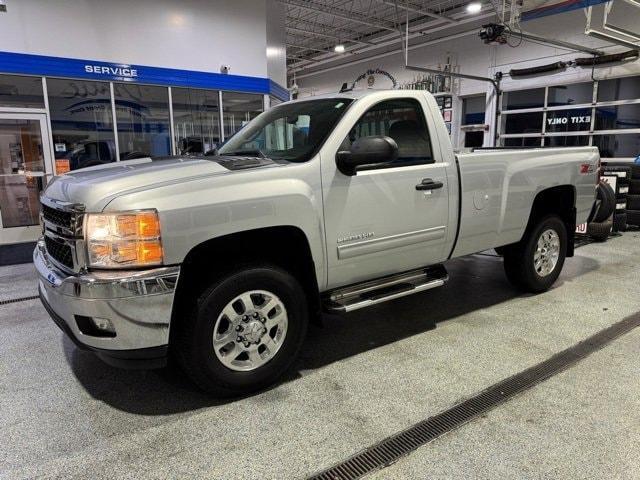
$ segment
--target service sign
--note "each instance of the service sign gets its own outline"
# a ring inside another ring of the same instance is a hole
[[[90,73],[108,76],[111,77],[115,77],[134,78],[138,76],[138,72],[137,68],[133,68],[127,65],[117,66],[93,65],[84,65],[84,69],[86,73]]]

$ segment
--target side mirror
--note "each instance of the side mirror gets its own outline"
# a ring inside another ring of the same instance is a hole
[[[367,165],[376,166],[374,165],[391,162],[397,159],[398,155],[398,147],[396,143],[392,138],[385,136],[371,136],[357,139],[352,144],[350,150],[344,151],[339,151],[336,156],[336,163],[338,168],[343,174],[351,176],[355,175],[359,167]]]

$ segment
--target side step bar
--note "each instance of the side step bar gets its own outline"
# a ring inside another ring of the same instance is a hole
[[[447,271],[442,264],[384,277],[371,281],[345,287],[328,292],[323,301],[323,306],[328,312],[337,313],[344,313],[367,307],[405,296],[442,286],[448,279]]]

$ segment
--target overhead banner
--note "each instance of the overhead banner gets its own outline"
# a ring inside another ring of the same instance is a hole
[[[524,0],[521,17],[522,22],[551,15],[558,14],[584,8],[606,2],[610,0]]]

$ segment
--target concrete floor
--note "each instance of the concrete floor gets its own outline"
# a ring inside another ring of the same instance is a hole
[[[520,295],[505,281],[500,258],[478,255],[450,263],[451,280],[445,287],[343,316],[326,316],[324,328],[312,328],[294,372],[281,384],[263,393],[239,400],[220,402],[201,394],[174,368],[148,372],[111,369],[89,353],[78,351],[56,328],[36,300],[0,306],[0,478],[302,478],[334,463],[572,345],[640,309],[640,234],[628,233],[605,243],[582,246],[568,262],[553,290],[538,296]],[[640,400],[639,331],[631,332],[567,371],[543,383],[480,418],[428,444],[371,478],[640,478]],[[30,265],[0,268],[0,299],[32,295],[35,290]]]

